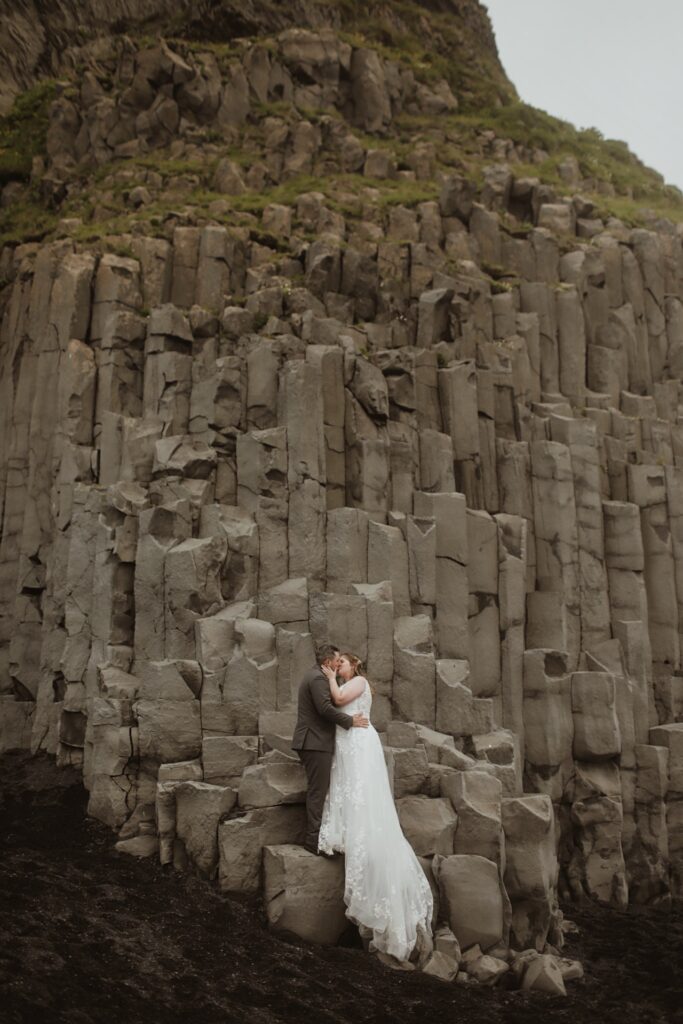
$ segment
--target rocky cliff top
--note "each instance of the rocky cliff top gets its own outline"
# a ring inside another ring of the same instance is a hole
[[[456,169],[475,184],[481,197],[511,177],[548,187],[548,195],[580,192],[605,223],[612,216],[628,224],[681,220],[681,194],[638,160],[623,143],[605,140],[595,130],[580,130],[519,102],[501,67],[486,9],[476,2],[318,3],[297,0],[285,9],[262,2],[175,6],[171,15],[160,0],[135,5],[117,0],[105,7],[93,0],[88,4],[19,4],[0,12],[0,107],[10,111],[0,118],[0,244],[44,240],[60,232],[85,241],[135,230],[168,237],[178,222],[215,221],[235,226],[241,214],[257,214],[269,202],[288,203],[303,192],[322,192],[340,213],[366,220],[391,206],[412,206],[435,198],[442,177]],[[237,183],[216,178],[217,166],[226,159],[241,169]],[[534,222],[522,203],[517,220]],[[281,162],[273,150],[292,150]]]
[[[398,4],[372,0],[363,4],[348,0],[294,0],[286,4],[274,4],[266,0],[223,0],[204,2],[157,0],[60,0],[59,4],[33,0],[2,0],[0,7],[0,111],[8,112],[16,96],[46,75],[57,75],[73,64],[75,50],[100,37],[153,35],[213,43],[226,43],[240,37],[264,37],[289,27],[330,28],[362,34],[369,42],[400,49],[429,64],[440,64],[472,99],[483,94],[490,101],[500,102],[514,97],[514,91],[500,65],[488,16],[477,0],[404,0]]]
[[[598,900],[615,906],[680,899],[683,889],[683,239],[680,198],[623,147],[477,87],[477,61],[462,58],[486,17],[476,4],[439,8],[403,4],[329,7],[336,24],[269,26],[269,33],[223,38],[208,7],[201,40],[182,13],[166,34],[151,6],[146,38],[139,23],[89,39],[75,32],[51,73],[21,95],[0,126],[0,749],[43,749],[82,769],[90,814],[118,831],[118,849],[194,870],[231,892],[262,893],[270,928],[333,944],[345,929],[341,869],[301,851],[305,778],[291,751],[297,683],[327,638],[362,657],[374,689],[372,722],[382,734],[400,822],[439,896],[434,950],[417,950],[418,965],[438,977],[562,992],[581,967],[557,956],[566,935],[557,897]],[[649,231],[627,223],[644,202]]]

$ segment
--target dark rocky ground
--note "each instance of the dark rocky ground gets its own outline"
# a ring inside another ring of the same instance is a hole
[[[318,949],[284,942],[267,933],[260,904],[224,898],[208,883],[114,852],[112,833],[84,815],[85,795],[76,772],[56,769],[50,757],[9,754],[0,759],[0,1020],[9,1024],[124,1022],[128,1024],[183,1024],[304,1022],[308,1024],[365,1024],[371,1022],[450,1024],[546,1024],[550,1022],[609,1024],[673,1024],[683,1020],[683,910],[651,909],[622,913],[595,907],[566,910],[582,930],[566,952],[584,961],[586,979],[570,983],[568,999],[486,989],[466,990],[422,975],[393,972],[357,948]]]

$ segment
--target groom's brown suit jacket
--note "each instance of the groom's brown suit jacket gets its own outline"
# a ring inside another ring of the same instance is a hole
[[[329,688],[329,683],[319,666],[314,666],[304,677],[300,685],[298,697],[298,716],[291,746],[293,750],[308,750],[333,752],[335,744],[335,727],[338,725],[348,730],[353,724],[352,717],[337,709],[332,701]]]

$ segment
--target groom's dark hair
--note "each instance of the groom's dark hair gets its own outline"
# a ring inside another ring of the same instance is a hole
[[[339,652],[339,648],[329,643],[325,643],[317,647],[315,653],[316,662],[320,667],[326,661],[335,657]]]

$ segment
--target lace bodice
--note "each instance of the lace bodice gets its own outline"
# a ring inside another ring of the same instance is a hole
[[[369,685],[365,679],[365,687],[361,694],[346,705],[340,708],[347,714],[352,715],[360,712],[370,718],[370,714],[372,703],[372,696]],[[348,681],[347,685],[360,677],[354,677],[354,679]]]

